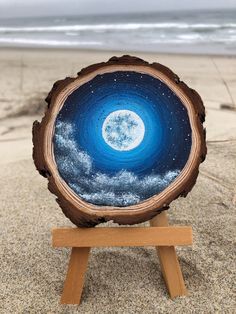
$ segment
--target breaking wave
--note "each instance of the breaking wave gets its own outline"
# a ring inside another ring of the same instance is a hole
[[[107,31],[124,30],[131,31],[129,30],[150,29],[194,29],[217,29],[232,28],[236,28],[236,23],[224,23],[220,24],[216,23],[194,23],[190,24],[186,23],[126,23],[122,24],[116,23],[118,24],[109,23],[111,24],[86,24],[68,25],[46,26],[19,27],[0,27],[0,33],[13,32],[18,32],[22,33],[24,32],[28,33],[35,32],[47,32],[84,31]]]

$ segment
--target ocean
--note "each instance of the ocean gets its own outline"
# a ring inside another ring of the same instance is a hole
[[[57,47],[128,51],[153,52],[182,53],[209,54],[219,54],[236,55],[236,10],[224,11],[202,11],[166,12],[138,14],[124,14],[120,15],[56,17],[0,19],[0,46],[9,47]]]

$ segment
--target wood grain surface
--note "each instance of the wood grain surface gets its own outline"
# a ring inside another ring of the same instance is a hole
[[[150,64],[138,58],[125,55],[122,57],[113,57],[107,62],[95,64],[81,70],[76,78],[67,78],[55,83],[46,100],[48,104],[48,108],[41,122],[35,121],[33,125],[33,157],[36,167],[40,174],[48,179],[48,187],[51,192],[57,196],[57,201],[66,216],[76,225],[82,227],[91,227],[103,222],[111,220],[120,224],[133,224],[149,220],[165,209],[167,209],[172,201],[180,196],[186,196],[195,184],[198,174],[199,165],[205,158],[206,154],[205,131],[203,127],[203,123],[205,119],[205,109],[202,100],[196,91],[190,88],[175,74],[168,68],[158,63],[154,63]],[[187,110],[192,132],[192,144],[189,158],[184,168],[176,179],[163,191],[138,204],[125,207],[103,206],[94,205],[83,200],[76,194],[72,190],[60,176],[55,161],[53,151],[53,144],[54,126],[56,118],[66,99],[71,93],[79,87],[92,79],[99,74],[110,73],[117,71],[133,71],[150,75],[164,82],[181,100]]]
[[[178,227],[172,226],[170,227],[129,227],[131,228],[124,227],[116,228],[118,227],[98,228],[59,228],[52,230],[52,243],[53,247],[92,247],[135,246],[160,246],[183,245],[192,245],[192,228],[189,226]]]

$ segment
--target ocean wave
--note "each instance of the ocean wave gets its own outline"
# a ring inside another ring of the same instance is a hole
[[[70,47],[77,46],[98,46],[102,45],[102,42],[96,41],[73,41],[46,39],[20,38],[0,38],[0,44],[10,44],[14,45],[15,44],[43,46],[56,46],[54,47],[62,46],[66,46]]]
[[[158,193],[167,187],[179,174],[181,170],[168,171],[163,175],[152,174],[146,175],[140,177],[129,171],[122,170],[113,175],[109,175],[95,170],[93,166],[93,162],[90,156],[86,152],[81,150],[73,139],[73,132],[74,128],[71,124],[59,121],[58,120],[55,127],[54,146],[55,157],[59,172],[64,179],[75,193],[76,193],[83,199],[94,204],[100,205],[117,206],[126,206],[135,204]]]
[[[170,28],[177,29],[215,29],[232,28],[236,28],[236,23],[225,23],[219,24],[215,23],[195,23],[191,24],[185,23],[122,23],[116,24],[83,24],[69,25],[47,26],[20,27],[0,27],[0,33],[7,33],[12,32],[10,33],[23,32],[29,33],[44,32],[64,32],[87,31],[107,31],[124,30],[131,31],[129,30],[146,29],[172,29]]]
[[[213,44],[221,43],[225,45],[225,46],[236,43],[236,36],[233,34],[229,34],[226,36],[219,36],[221,35],[213,36],[209,36],[197,34],[193,34],[179,34],[169,38],[167,36],[155,36],[155,38],[140,38],[136,37],[131,44],[138,51],[145,51],[149,49],[153,51],[157,51],[160,49],[161,45],[180,45],[205,43],[208,44],[212,43]],[[14,46],[51,47],[65,47],[74,48],[78,47],[82,48],[111,49],[122,49],[117,46],[115,41],[108,42],[105,38],[100,40],[100,41],[87,38],[87,40],[79,40],[75,34],[72,38],[72,35],[68,36],[66,35],[65,39],[43,39],[39,38],[5,37],[0,38],[0,45]],[[124,38],[122,45],[124,50],[128,48],[130,49],[130,42]]]

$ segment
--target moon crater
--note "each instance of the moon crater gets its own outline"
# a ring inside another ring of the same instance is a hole
[[[145,131],[145,127],[143,122],[139,115],[132,111],[128,110],[117,110],[112,112],[108,115],[104,121],[102,128],[102,135],[105,142],[111,147],[116,150],[121,151],[128,151],[133,149],[140,145],[144,137]]]

